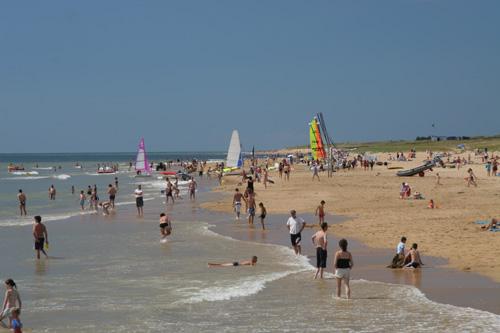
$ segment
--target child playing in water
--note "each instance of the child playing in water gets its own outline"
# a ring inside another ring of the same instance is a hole
[[[320,205],[316,208],[315,215],[316,216],[318,216],[319,220],[319,225],[322,226],[320,225],[324,222],[325,212],[324,208],[325,202],[323,199],[320,203]]]
[[[12,308],[11,315],[11,328],[13,332],[14,333],[22,333],[22,324],[20,321],[19,317],[20,313],[20,309],[18,308]]]
[[[14,317],[13,314],[13,310],[16,309],[20,312],[21,306],[22,308],[22,303],[15,283],[12,279],[8,279],[5,281],[6,291],[3,304],[2,311],[0,315],[0,323],[4,327],[3,319],[7,317],[9,318],[9,327],[12,327],[12,321]]]

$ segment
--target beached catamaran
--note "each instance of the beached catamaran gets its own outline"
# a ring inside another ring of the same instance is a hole
[[[310,124],[309,122],[310,144],[312,156],[313,160],[322,160],[326,158],[326,154],[320,130],[318,123],[318,121],[315,116]]]
[[[238,130],[233,130],[228,150],[226,161],[226,166],[224,169],[224,173],[226,174],[236,170],[243,166],[243,162],[241,149],[241,145]]]
[[[138,149],[136,157],[135,167],[136,173],[136,177],[151,177],[151,169],[147,159],[147,155],[145,147],[144,138],[141,138],[140,142],[139,143]]]

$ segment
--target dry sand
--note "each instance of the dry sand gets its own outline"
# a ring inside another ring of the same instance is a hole
[[[276,182],[265,190],[263,185],[256,183],[257,202],[264,202],[269,213],[286,213],[293,208],[300,212],[313,212],[321,200],[326,200],[326,213],[348,216],[345,222],[332,226],[329,231],[340,237],[353,238],[375,248],[395,248],[402,234],[408,238],[408,246],[415,242],[419,244],[424,263],[426,254],[449,259],[449,266],[460,270],[477,272],[500,283],[500,233],[484,231],[473,221],[480,220],[488,220],[499,215],[500,177],[487,177],[485,169],[479,158],[473,159],[474,164],[470,165],[479,178],[478,187],[467,187],[464,180],[468,166],[458,169],[444,168],[436,168],[422,177],[399,178],[395,175],[397,170],[390,170],[383,166],[375,166],[373,171],[364,171],[359,167],[354,170],[336,172],[332,178],[327,178],[326,173],[320,173],[321,181],[311,181],[312,175],[306,165],[294,165],[289,183],[279,179],[276,171],[271,172],[270,177]],[[224,178],[223,185],[215,190],[225,193],[224,200],[202,204],[204,208],[220,211],[231,212],[232,192],[242,177],[229,176]],[[416,190],[424,195],[425,200],[400,200],[399,189],[402,181],[408,182],[412,188],[413,194]],[[412,162],[390,162],[390,167],[399,166],[409,169],[421,164],[426,155],[420,152]],[[427,209],[427,203],[432,197],[438,209]],[[436,172],[441,175],[441,185],[436,185]],[[386,161],[388,154],[379,154],[379,161]],[[240,190],[244,190],[244,186],[240,186]]]

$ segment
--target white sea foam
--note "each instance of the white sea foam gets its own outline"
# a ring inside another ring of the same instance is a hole
[[[40,174],[36,171],[15,171],[10,173],[13,175],[19,175],[17,176],[27,175],[32,176]]]
[[[42,222],[58,221],[70,218],[76,216],[81,215],[85,215],[95,213],[95,211],[74,211],[76,212],[71,212],[52,215],[42,215]],[[0,220],[0,227],[24,226],[33,224],[33,217],[19,217],[15,218]]]
[[[268,283],[280,279],[288,275],[296,273],[296,271],[286,271],[284,272],[279,272],[247,277],[234,281],[232,281],[231,285],[215,286],[204,288],[194,291],[190,288],[183,290],[181,288],[180,292],[186,294],[191,295],[180,302],[190,304],[203,302],[204,301],[222,301],[237,297],[243,297],[255,294],[264,289],[267,282]]]
[[[62,174],[58,175],[53,175],[52,178],[57,179],[63,180],[67,180],[67,179],[71,178],[71,176],[67,174]]]
[[[44,179],[51,178],[48,176],[21,176],[17,177],[12,177],[2,178],[2,180],[31,180]]]

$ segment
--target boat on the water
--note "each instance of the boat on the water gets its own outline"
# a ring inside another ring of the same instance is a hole
[[[149,163],[148,163],[146,150],[145,147],[144,138],[141,138],[140,142],[139,143],[135,164],[136,177],[151,177],[152,170]]]
[[[116,170],[108,166],[104,166],[106,167],[102,167],[98,168],[97,173],[100,174],[112,174],[116,173]]]
[[[25,170],[24,166],[20,165],[15,165],[11,163],[12,164],[9,164],[7,168],[8,168],[8,172],[20,171],[24,171]]]

